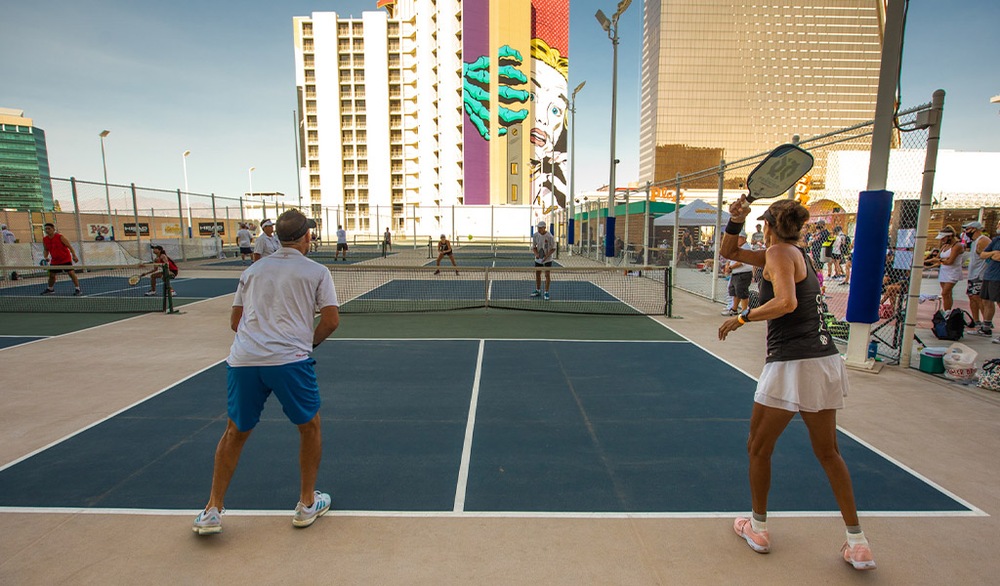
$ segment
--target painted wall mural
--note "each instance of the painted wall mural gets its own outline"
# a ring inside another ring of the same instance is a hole
[[[465,203],[470,204],[487,204],[491,202],[490,187],[506,184],[499,175],[508,173],[505,165],[490,169],[490,149],[500,148],[498,138],[506,136],[509,128],[520,124],[531,144],[527,190],[532,204],[546,212],[566,204],[568,77],[569,0],[531,0],[530,10],[513,14],[509,4],[501,0],[504,18],[530,19],[530,56],[518,50],[514,41],[501,39],[499,23],[490,22],[490,0],[463,0],[463,70]],[[497,85],[495,97],[491,96],[490,76],[495,65]],[[494,52],[490,50],[491,31],[501,41]],[[492,201],[506,201],[506,197],[498,196]]]
[[[530,140],[532,144],[531,172],[533,203],[546,209],[544,213],[548,213],[554,206],[565,207],[567,188],[566,172],[568,159],[567,154],[568,130],[567,117],[569,104],[568,95],[568,76],[569,0],[532,0],[532,33],[531,48],[532,70],[531,83],[532,103],[534,116],[530,132]]]

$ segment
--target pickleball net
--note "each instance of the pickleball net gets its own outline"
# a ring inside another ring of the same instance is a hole
[[[529,267],[443,267],[365,266],[355,265],[348,267],[330,267],[341,304],[341,313],[391,313],[457,310],[487,307],[499,309],[585,314],[640,315],[670,315],[671,288],[669,271],[663,267],[637,267],[626,270],[615,267],[554,267],[550,269],[551,281],[548,300],[544,298],[544,271],[542,275],[542,290],[534,297],[536,269]]]
[[[464,243],[460,241],[451,243],[453,253],[457,259],[496,259],[531,260],[534,256],[531,249],[531,244],[522,242],[480,241]],[[439,253],[438,248],[438,241],[430,241],[427,245],[427,259],[436,259]],[[554,258],[558,258],[558,248]]]
[[[57,267],[33,265],[19,266],[4,266],[0,278],[0,313],[133,313],[168,312],[173,310],[173,302],[168,293],[170,286],[169,272],[165,268],[161,274],[164,278],[157,286],[155,295],[146,295],[150,288],[149,276],[145,276],[135,285],[130,285],[129,279],[149,270],[153,266],[123,265],[81,265],[69,267]],[[74,287],[67,270],[71,267],[78,277],[81,289],[81,295],[74,295]],[[53,294],[44,295],[49,275],[53,270],[57,276]]]

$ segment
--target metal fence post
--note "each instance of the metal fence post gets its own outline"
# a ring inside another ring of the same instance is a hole
[[[917,221],[917,232],[915,238],[903,335],[900,353],[900,365],[908,368],[911,364],[912,343],[917,319],[917,309],[919,301],[924,255],[930,218],[931,206],[945,94],[944,90],[939,89],[932,94],[931,123],[928,133],[919,211]]]
[[[181,191],[178,187],[177,191],[177,195],[180,231],[178,234],[178,243],[180,248],[182,260],[187,261],[183,235],[185,225],[183,211],[183,205]]]
[[[83,242],[83,234],[81,220],[79,210],[77,185],[75,177],[71,177],[71,188],[73,201],[74,211],[78,233],[78,242],[80,250],[79,258],[81,264],[86,265],[85,252]],[[32,227],[32,233],[34,231]]]
[[[139,222],[136,188],[134,183],[131,183],[130,186],[132,198],[134,220],[135,224],[136,242],[136,258],[142,259],[141,248],[141,232]]]
[[[651,182],[647,181],[646,185],[644,203],[644,217],[643,240],[643,259],[642,263],[645,267],[649,265],[649,236],[650,214],[650,198]]]
[[[212,244],[219,244],[219,252],[223,251],[222,250],[220,236],[220,232],[218,229],[218,224],[216,204],[216,197],[214,193],[212,193],[211,196],[213,225],[212,230],[212,237],[217,241]]]
[[[676,270],[679,256],[678,252],[679,240],[679,231],[680,225],[679,221],[680,205],[681,179],[681,174],[676,172],[675,196],[674,221],[674,225],[672,245],[672,253],[671,270],[675,279],[676,277]]]
[[[724,189],[724,185],[725,167],[726,163],[724,159],[720,159],[718,178],[718,189],[716,206],[717,210],[713,239],[713,257],[712,270],[710,271],[711,281],[711,299],[715,302],[717,291],[717,283],[718,279],[716,275],[719,265],[719,251],[721,244],[721,223]]]

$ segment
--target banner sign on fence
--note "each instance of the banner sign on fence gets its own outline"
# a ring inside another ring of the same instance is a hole
[[[136,236],[136,224],[127,222],[123,224],[124,234],[127,236]],[[139,228],[139,233],[142,235],[149,235],[149,224],[144,222],[138,224]]]
[[[101,224],[87,223],[87,235],[92,239],[96,239],[99,235],[103,238],[108,238],[111,233],[111,226],[107,224]]]
[[[219,222],[214,224],[210,222],[198,222],[198,228],[199,234],[203,236],[210,236],[214,234],[223,235],[225,234],[225,223]],[[217,230],[213,233],[213,227]]]
[[[164,236],[171,237],[177,237],[181,236],[182,232],[181,223],[165,223],[160,225],[160,228]]]

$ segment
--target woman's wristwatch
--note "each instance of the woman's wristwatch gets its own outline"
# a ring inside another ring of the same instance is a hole
[[[746,323],[750,322],[749,316],[750,308],[747,308],[736,317],[741,325],[745,325]]]

